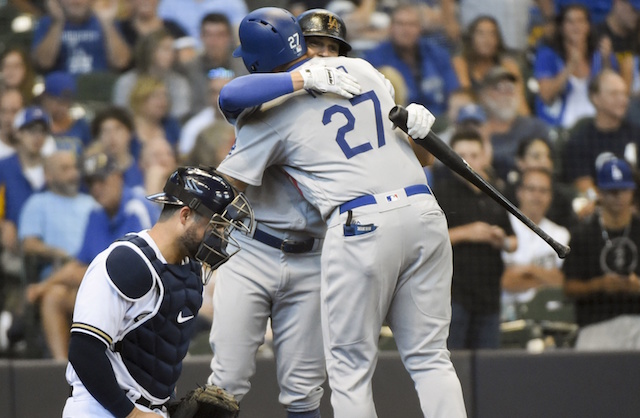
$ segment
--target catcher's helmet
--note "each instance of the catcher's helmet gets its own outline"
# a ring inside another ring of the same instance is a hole
[[[249,73],[261,73],[270,72],[275,68],[281,65],[286,64],[304,55],[307,50],[302,31],[294,16],[285,9],[273,7],[263,7],[255,10],[247,15],[241,22],[239,28],[239,36],[241,44],[233,53],[233,57],[241,57]]]
[[[346,27],[341,17],[330,11],[323,9],[311,9],[299,15],[297,19],[305,37],[328,37],[337,40],[340,46],[339,55],[346,55],[352,48],[349,43],[345,41],[347,34]]]
[[[239,244],[230,235],[234,229],[238,229],[246,233],[250,231],[253,223],[253,212],[248,202],[242,193],[238,192],[232,185],[213,169],[190,167],[179,167],[167,180],[162,193],[155,194],[147,197],[149,200],[167,205],[186,206],[209,220],[212,227],[206,233],[195,257],[199,261],[208,266],[213,270],[223,263],[240,249]],[[228,251],[227,246],[230,242],[233,248],[233,252]]]

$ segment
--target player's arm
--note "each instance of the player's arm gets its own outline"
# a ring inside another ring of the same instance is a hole
[[[75,332],[71,334],[69,350],[69,361],[83,384],[92,396],[107,410],[117,417],[126,417],[134,412],[135,407],[118,384],[111,364],[106,354],[107,348],[103,342],[92,336],[81,333]]]
[[[236,78],[222,88],[219,98],[219,106],[224,115],[229,119],[235,119],[243,110],[257,106],[287,94],[304,89],[308,89],[323,92],[335,93],[347,98],[351,98],[356,94],[360,94],[360,87],[353,77],[332,67],[326,67],[322,65],[312,65],[300,70],[291,72],[260,74],[252,74]]]
[[[244,192],[248,186],[248,184],[242,181],[228,175],[229,174],[225,174],[219,173],[240,192]]]

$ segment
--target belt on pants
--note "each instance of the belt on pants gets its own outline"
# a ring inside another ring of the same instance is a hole
[[[300,254],[309,252],[313,250],[315,245],[316,240],[314,237],[299,241],[290,239],[282,239],[266,232],[256,227],[256,229],[253,238],[258,241],[274,248],[280,249],[282,252],[287,253]]]
[[[151,410],[158,408],[156,409],[161,409],[166,405],[164,404],[155,404],[150,401],[147,399],[141,396],[140,398],[134,401],[133,402],[146,407],[150,409]],[[73,397],[73,386],[69,385],[69,397]]]
[[[341,205],[340,206],[340,214],[356,208],[377,203],[376,199],[374,195],[368,194],[356,198]],[[431,195],[432,193],[428,186],[425,184],[418,184],[416,185],[408,186],[404,188],[407,197],[414,195],[421,194],[427,194]]]

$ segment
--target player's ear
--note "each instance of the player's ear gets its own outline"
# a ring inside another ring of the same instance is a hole
[[[185,206],[181,207],[181,208],[179,212],[179,216],[181,224],[186,225],[186,224],[195,214],[189,207]]]

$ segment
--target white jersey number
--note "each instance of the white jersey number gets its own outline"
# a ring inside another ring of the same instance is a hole
[[[350,159],[356,155],[374,149],[369,141],[353,148],[348,144],[345,138],[346,134],[355,129],[355,118],[352,112],[348,108],[338,105],[333,105],[324,111],[322,123],[326,125],[330,123],[334,114],[341,113],[347,120],[346,124],[339,128],[336,135],[336,141],[347,158]],[[373,104],[375,114],[378,144],[378,148],[385,146],[385,140],[383,123],[380,102],[374,91],[371,90],[349,100],[350,104],[354,106],[366,101],[370,100]]]

